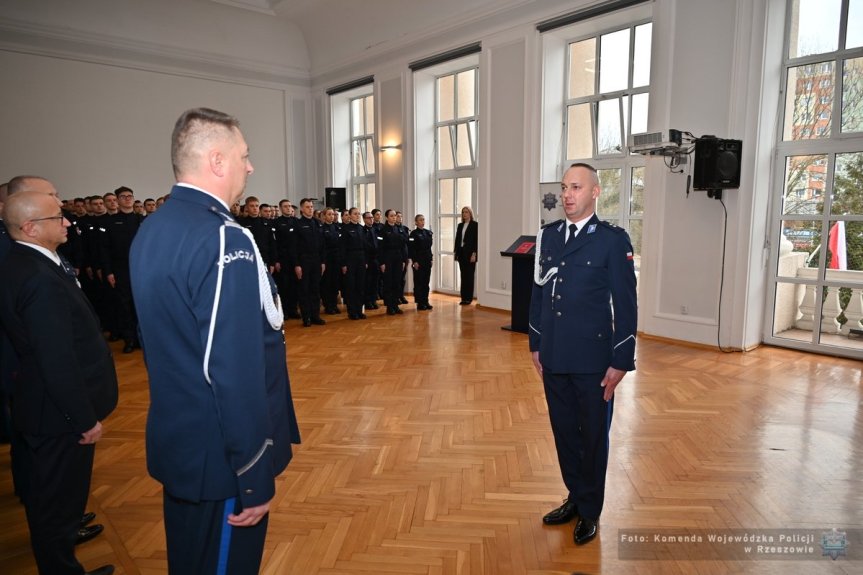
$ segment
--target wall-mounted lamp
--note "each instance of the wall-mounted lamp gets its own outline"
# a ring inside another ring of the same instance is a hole
[[[385,152],[389,151],[400,150],[402,146],[400,144],[396,144],[394,145],[385,145],[380,147],[380,151]]]

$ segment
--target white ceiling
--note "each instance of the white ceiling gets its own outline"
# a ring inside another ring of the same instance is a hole
[[[408,43],[415,38],[421,38],[431,33],[438,33],[465,22],[479,21],[496,13],[530,4],[542,5],[542,0],[210,0],[212,2],[271,15],[275,18],[291,22],[302,31],[308,50],[313,75],[328,71],[368,54],[381,52]]]

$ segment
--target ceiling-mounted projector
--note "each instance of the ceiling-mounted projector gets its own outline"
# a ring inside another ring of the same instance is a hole
[[[630,135],[629,139],[628,146],[630,152],[646,155],[674,155],[680,152],[680,148],[682,143],[682,132],[674,129],[664,130],[665,131],[639,133]]]

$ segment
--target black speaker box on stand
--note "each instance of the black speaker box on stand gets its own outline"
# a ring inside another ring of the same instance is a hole
[[[711,136],[705,136],[696,140],[693,179],[693,190],[707,190],[710,197],[721,198],[721,193],[716,193],[720,190],[739,188],[740,182],[741,155],[742,145],[741,140],[722,139]]]

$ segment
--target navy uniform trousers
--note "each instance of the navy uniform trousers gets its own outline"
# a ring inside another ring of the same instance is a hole
[[[607,402],[602,398],[606,388],[599,386],[606,372],[591,374],[553,374],[544,369],[543,382],[556,449],[564,482],[569,492],[568,499],[579,502],[579,515],[594,519],[600,516],[604,501],[605,483],[609,452],[609,435],[613,411],[613,399]]]
[[[181,574],[236,575],[255,575],[259,573],[269,517],[269,513],[256,525],[249,527],[234,527],[227,523],[228,514],[241,512],[240,506],[235,498],[224,500],[192,503],[172,496],[165,491],[163,501],[166,533],[171,533],[172,545],[168,547],[168,561],[171,573]]]

